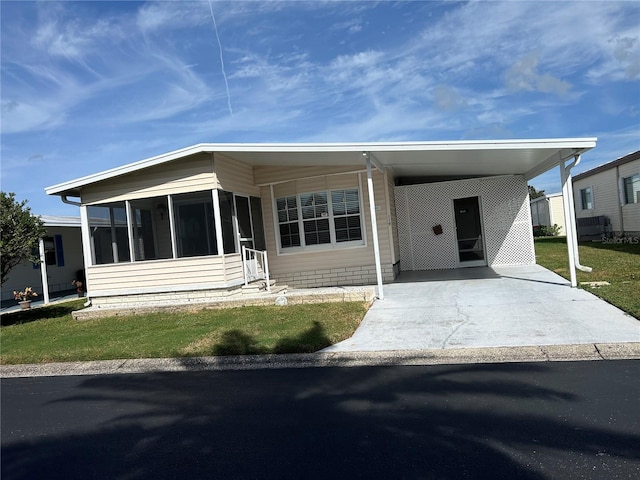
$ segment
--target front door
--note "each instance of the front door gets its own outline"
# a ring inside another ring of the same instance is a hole
[[[254,249],[254,239],[251,214],[250,202],[249,197],[235,195],[236,212],[238,232],[240,246],[245,246],[250,249]]]
[[[454,200],[457,248],[459,265],[464,267],[469,266],[486,266],[486,262],[482,232],[479,197],[469,197]]]

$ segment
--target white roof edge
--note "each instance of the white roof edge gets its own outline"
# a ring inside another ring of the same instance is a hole
[[[70,216],[39,215],[40,219],[44,222],[45,227],[81,227],[81,221],[80,217]]]
[[[221,152],[308,153],[374,151],[382,152],[405,151],[438,151],[508,149],[544,148],[559,149],[570,149],[587,150],[595,147],[598,138],[592,137],[586,138],[526,139],[502,140],[437,141],[411,142],[372,142],[338,143],[202,143],[169,152],[132,163],[44,188],[48,195],[59,194],[79,187],[136,171],[187,156],[205,152]]]

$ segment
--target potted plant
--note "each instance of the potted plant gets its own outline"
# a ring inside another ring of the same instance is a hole
[[[84,297],[85,294],[83,282],[79,280],[74,280],[72,281],[72,285],[76,287],[78,297]]]
[[[32,290],[32,287],[27,287],[22,291],[13,291],[14,299],[18,301],[20,306],[22,310],[30,309],[31,305],[31,298],[39,296],[38,294]]]

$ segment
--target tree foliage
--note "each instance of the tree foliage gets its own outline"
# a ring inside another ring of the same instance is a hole
[[[543,190],[539,190],[538,192],[534,186],[530,185],[528,185],[528,187],[530,199],[533,199],[541,197],[545,195],[545,191]]]
[[[0,284],[4,284],[10,271],[17,265],[24,261],[31,261],[39,264],[39,258],[37,254],[39,238],[45,235],[45,226],[40,218],[32,215],[26,200],[19,202],[15,199],[15,193],[0,192],[0,255],[1,275]]]

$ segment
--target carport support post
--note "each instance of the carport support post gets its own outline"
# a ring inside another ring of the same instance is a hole
[[[363,153],[366,160],[367,183],[372,231],[375,263],[377,279],[377,296],[380,300],[384,299],[380,255],[377,224],[375,205],[375,200],[372,175],[372,169],[370,155],[367,151]]]
[[[569,261],[570,278],[572,287],[577,287],[576,268],[576,253],[575,249],[577,244],[576,240],[575,221],[571,216],[572,208],[571,210],[570,202],[574,202],[571,196],[572,190],[569,184],[571,181],[570,170],[569,172],[565,165],[565,160],[560,161],[560,169],[562,188],[563,203],[565,219],[566,239]]]

